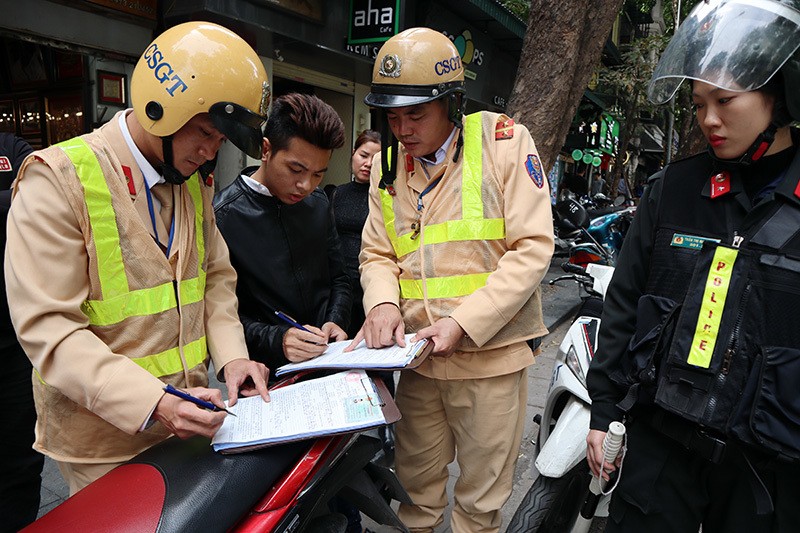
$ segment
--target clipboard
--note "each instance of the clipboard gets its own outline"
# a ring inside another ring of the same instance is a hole
[[[276,377],[305,370],[336,370],[359,369],[373,371],[399,371],[416,368],[422,364],[434,348],[434,343],[429,339],[423,339],[414,343],[416,347],[412,358],[403,364],[386,365],[370,361],[369,358],[355,360],[349,359],[343,354],[338,353],[327,357],[323,354],[317,358],[299,363],[293,363],[281,366],[275,372]],[[362,348],[356,350],[368,354],[372,349]],[[346,345],[351,341],[342,341],[334,345]],[[371,351],[378,352],[382,349],[375,349]]]
[[[357,401],[366,401],[373,407],[379,407],[382,414],[383,420],[362,425],[357,428],[350,428],[339,430],[327,430],[316,432],[312,435],[304,434],[297,436],[288,435],[284,437],[271,439],[267,442],[247,443],[240,446],[222,443],[227,446],[218,450],[215,446],[215,451],[225,455],[242,453],[287,443],[333,436],[357,433],[396,422],[401,418],[401,414],[392,397],[382,380],[372,378],[364,372],[360,372],[364,375],[358,378],[359,384],[365,394]],[[301,385],[313,379],[287,386]]]

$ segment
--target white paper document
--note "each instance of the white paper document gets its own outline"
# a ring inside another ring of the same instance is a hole
[[[381,406],[381,400],[371,380],[363,370],[353,370],[293,384],[270,392],[271,402],[265,402],[258,396],[239,399],[235,406],[228,408],[238,416],[227,416],[222,426],[212,440],[213,450],[218,451],[262,444],[273,444],[378,426],[386,423]]]
[[[406,347],[402,348],[398,345],[377,349],[367,348],[364,341],[360,342],[353,351],[344,353],[344,349],[353,341],[349,340],[331,343],[323,354],[313,359],[297,363],[292,363],[279,367],[275,373],[276,376],[308,369],[334,369],[338,368],[347,369],[402,369],[423,351],[428,342],[426,338],[413,343],[409,341],[415,334],[407,334],[405,337]]]

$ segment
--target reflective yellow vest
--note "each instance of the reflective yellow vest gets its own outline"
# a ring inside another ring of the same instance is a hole
[[[489,241],[506,239],[505,218],[484,218],[484,203],[482,195],[483,166],[482,141],[482,117],[479,112],[465,117],[464,130],[463,164],[461,175],[461,190],[462,218],[424,226],[424,246],[460,241]],[[426,293],[428,299],[456,298],[469,295],[485,285],[490,272],[476,272],[468,274],[420,279],[400,279],[400,296],[405,299],[423,299]],[[387,234],[398,258],[419,250],[421,239],[415,237],[412,231],[398,235],[395,227],[394,197],[384,188],[379,188],[383,219]]]
[[[143,317],[162,313],[202,301],[204,297],[206,276],[202,264],[205,253],[203,233],[203,200],[198,176],[194,175],[186,182],[194,204],[195,246],[198,260],[197,275],[189,279],[182,280],[176,285],[171,282],[131,291],[123,258],[116,213],[113,207],[111,190],[95,153],[83,138],[75,138],[56,145],[68,156],[74,166],[84,193],[97,260],[97,273],[103,298],[86,299],[81,308],[88,318],[91,326],[105,328],[115,326],[132,317]],[[157,378],[182,372],[184,368],[178,345],[159,352],[130,358],[136,363]],[[202,335],[182,347],[187,370],[204,363],[207,356],[206,336]]]

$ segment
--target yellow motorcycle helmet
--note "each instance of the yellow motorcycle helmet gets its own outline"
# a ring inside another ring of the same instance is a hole
[[[256,52],[239,36],[226,28],[210,22],[187,22],[170,28],[157,37],[142,54],[133,72],[131,84],[132,105],[137,118],[146,131],[158,137],[169,138],[198,113],[208,113],[215,127],[236,146],[252,157],[259,159],[261,155],[262,136],[261,128],[266,120],[270,99],[270,91],[265,69]]]
[[[451,95],[460,110],[460,95],[466,92],[464,84],[464,70],[460,55],[454,44],[443,34],[432,29],[419,27],[407,29],[386,41],[379,51],[373,70],[371,91],[365,98],[365,103],[370,106],[383,109],[421,104]],[[461,118],[451,115],[451,119]]]
[[[463,144],[463,133],[462,122],[465,92],[464,70],[460,55],[454,44],[444,34],[429,28],[420,27],[408,29],[388,39],[380,49],[373,70],[371,90],[364,100],[367,105],[384,110],[421,104],[447,97],[448,117],[459,130],[456,149],[452,160],[458,160]],[[392,191],[397,172],[398,143],[384,117],[379,115],[377,128],[382,134],[381,178],[379,187]]]

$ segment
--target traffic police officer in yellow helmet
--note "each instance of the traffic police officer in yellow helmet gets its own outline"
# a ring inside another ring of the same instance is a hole
[[[367,320],[353,342],[364,339],[369,347],[405,344],[405,332],[434,342],[433,354],[415,370],[402,373],[397,392],[397,403],[404,417],[397,423],[396,458],[398,476],[415,503],[401,506],[400,517],[412,531],[431,531],[442,522],[446,502],[447,465],[457,456],[461,472],[455,486],[455,502],[451,523],[454,531],[500,531],[500,508],[509,496],[524,423],[527,392],[526,369],[538,351],[538,338],[548,332],[542,322],[539,284],[548,267],[554,249],[548,183],[529,130],[502,114],[483,111],[463,117],[465,92],[464,70],[458,50],[446,36],[429,28],[411,28],[389,39],[378,53],[367,103],[385,114],[384,149],[372,166],[370,212],[362,237],[361,274]]]
[[[263,64],[248,44],[230,30],[211,23],[186,23],[168,30],[153,41],[140,58],[134,71],[131,84],[133,108],[137,119],[145,131],[163,139],[164,177],[170,182],[181,183],[189,174],[177,173],[172,161],[172,136],[196,115],[207,113],[212,125],[231,142],[251,157],[260,158],[261,128],[266,118],[270,92]],[[214,168],[203,165],[200,170],[207,173]]]
[[[238,394],[267,396],[265,365],[250,361],[236,310],[235,277],[224,242],[214,223],[211,171],[220,145],[227,139],[252,155],[257,153],[269,99],[266,74],[258,55],[235,33],[212,23],[192,22],[173,27],[157,37],[140,58],[132,77],[133,110],[122,110],[98,130],[33,153],[21,167],[15,186],[8,231],[6,277],[12,319],[18,336],[35,369],[34,393],[38,418],[34,448],[56,460],[73,493],[122,462],[173,434],[183,438],[199,434],[210,438],[222,424],[226,413],[207,411],[163,391],[168,383],[222,407],[221,392],[207,388],[209,359],[227,384],[229,401],[235,403]]]

